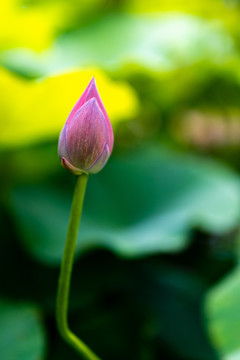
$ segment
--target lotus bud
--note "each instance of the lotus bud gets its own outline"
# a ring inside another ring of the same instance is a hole
[[[112,152],[114,138],[111,124],[108,116],[97,89],[95,80],[93,77],[89,84],[69,115],[65,124],[60,134],[58,146],[58,153],[61,160],[61,165],[76,175],[83,173],[97,173],[103,168]]]

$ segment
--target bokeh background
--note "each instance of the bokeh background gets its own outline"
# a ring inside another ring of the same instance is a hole
[[[240,176],[240,2],[236,0],[160,0],[48,0],[5,0],[0,4],[0,196],[1,200],[0,275],[0,360],[74,360],[80,358],[58,335],[54,318],[57,283],[70,209],[75,178],[61,167],[57,154],[58,135],[69,113],[91,78],[95,76],[98,88],[113,125],[115,136],[115,146],[112,156],[103,171],[89,179],[72,281],[69,316],[70,327],[104,360],[218,360],[240,360],[240,270],[239,266]]]

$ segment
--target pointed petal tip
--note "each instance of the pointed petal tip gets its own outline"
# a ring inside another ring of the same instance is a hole
[[[90,84],[94,84],[96,87],[96,81],[94,76],[93,76],[90,81],[89,84],[90,86]]]
[[[100,110],[101,112],[101,109],[100,108],[97,100],[96,97],[93,97],[88,100],[86,102],[83,106],[83,107],[86,106],[97,106]]]

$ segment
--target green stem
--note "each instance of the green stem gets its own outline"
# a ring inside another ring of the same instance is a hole
[[[68,307],[71,276],[74,258],[79,225],[82,212],[83,203],[88,177],[88,175],[84,174],[79,176],[78,176],[74,193],[69,224],[62,262],[59,280],[57,296],[56,315],[57,325],[60,333],[65,340],[72,346],[87,360],[101,360],[69,329],[67,317]]]

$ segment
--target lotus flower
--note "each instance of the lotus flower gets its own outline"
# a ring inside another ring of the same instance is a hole
[[[89,84],[69,115],[67,120],[60,134],[58,146],[58,152],[62,165],[71,172],[77,175],[84,173],[97,173],[103,168],[112,152],[114,138],[111,124],[103,103],[98,92],[94,78],[93,77]]]

